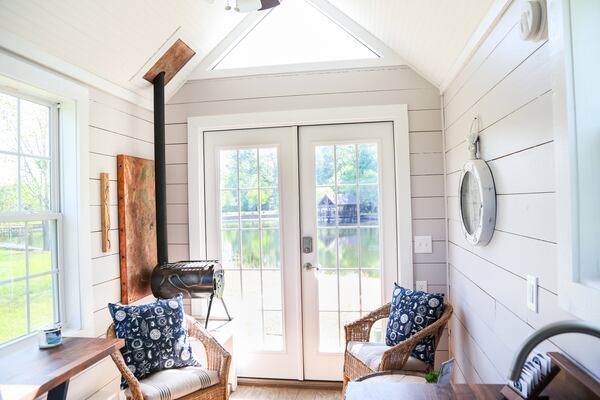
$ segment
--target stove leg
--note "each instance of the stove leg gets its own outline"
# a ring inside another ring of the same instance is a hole
[[[224,309],[227,315],[229,321],[233,320],[232,319],[229,313],[226,305],[223,298],[221,296],[221,301]]]
[[[205,322],[205,330],[207,327],[208,323],[212,306],[214,295],[214,293],[212,293],[210,297],[207,313],[206,319]]]

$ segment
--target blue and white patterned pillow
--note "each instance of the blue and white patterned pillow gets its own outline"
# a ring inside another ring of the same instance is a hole
[[[193,355],[183,311],[182,294],[178,295],[170,299],[159,300],[153,303],[135,306],[107,304],[115,325],[116,337],[125,339],[125,346],[120,350],[127,365],[136,378],[141,379],[153,373],[165,369],[199,365]],[[126,382],[123,378],[121,384],[122,388],[128,387]]]
[[[386,345],[391,346],[396,345],[438,320],[443,313],[444,305],[444,295],[439,293],[428,293],[420,291],[411,291],[395,284],[391,304],[390,315],[387,328],[386,337]],[[429,336],[420,341],[413,351],[412,356],[427,363],[428,365],[433,366],[435,353],[434,336]]]

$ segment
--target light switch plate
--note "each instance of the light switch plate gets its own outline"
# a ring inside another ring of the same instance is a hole
[[[428,254],[432,253],[432,237],[430,236],[414,236],[414,252],[417,254],[430,253]]]
[[[415,284],[415,289],[416,291],[420,291],[427,292],[428,286],[428,284],[426,280],[422,280],[424,281],[416,281]]]
[[[527,275],[527,308],[536,313],[538,312],[538,278],[534,276]]]

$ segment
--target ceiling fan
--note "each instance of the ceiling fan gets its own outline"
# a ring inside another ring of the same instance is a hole
[[[249,13],[247,12],[266,10],[280,5],[280,0],[225,0],[225,11],[234,10],[238,12]],[[205,0],[212,4],[216,1],[214,0]]]

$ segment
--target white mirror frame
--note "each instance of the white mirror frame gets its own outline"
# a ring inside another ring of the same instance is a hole
[[[494,232],[496,219],[496,195],[494,183],[490,168],[484,160],[476,159],[472,159],[465,163],[460,177],[458,189],[459,207],[461,227],[467,241],[473,245],[486,246],[492,238]],[[466,173],[471,173],[473,178],[475,178],[478,185],[482,210],[479,222],[474,232],[470,233],[466,227],[463,219],[462,198],[462,187]]]

